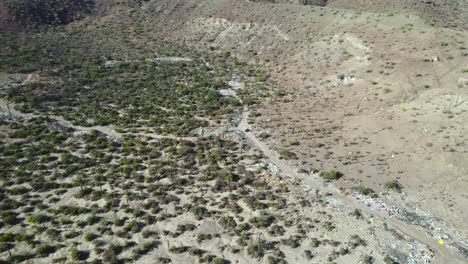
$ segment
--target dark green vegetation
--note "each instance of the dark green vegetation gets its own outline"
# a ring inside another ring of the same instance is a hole
[[[4,254],[4,261],[19,262],[25,259],[43,258],[59,250],[70,252],[65,259],[76,261],[92,258],[95,263],[129,261],[118,256],[124,251],[131,250],[131,259],[138,259],[159,248],[164,239],[171,239],[188,234],[198,234],[200,242],[214,239],[212,235],[200,236],[201,231],[197,225],[190,224],[178,225],[175,230],[156,231],[153,226],[173,221],[182,216],[195,222],[213,219],[229,234],[237,239],[238,249],[255,258],[263,256],[267,250],[279,250],[279,244],[269,240],[277,236],[287,247],[298,248],[306,237],[304,232],[319,224],[325,228],[332,228],[331,215],[317,216],[312,226],[299,224],[310,219],[293,220],[289,217],[277,215],[278,210],[289,206],[282,194],[292,195],[291,204],[297,204],[298,199],[286,189],[267,183],[262,175],[248,170],[240,164],[247,160],[258,160],[259,156],[239,155],[239,147],[237,143],[215,137],[204,138],[194,142],[167,139],[153,142],[135,136],[115,141],[98,132],[76,135],[72,129],[54,126],[52,120],[45,118],[35,118],[28,120],[5,120],[0,127],[11,131],[0,148],[2,157],[0,167],[2,185],[0,190],[2,217],[0,242],[5,253],[9,250],[12,255]],[[208,254],[206,250],[188,246],[170,247],[171,254],[189,254],[211,263],[228,263],[220,257]],[[258,238],[256,233],[268,230],[270,239]],[[239,203],[245,203],[253,217],[247,217]],[[203,198],[206,191],[218,197],[214,200]],[[285,235],[285,229],[298,231],[294,236]],[[88,245],[86,250],[73,248],[75,244]],[[144,237],[137,245],[133,240],[137,237]],[[301,208],[310,207],[308,203],[302,203]],[[184,149],[184,155],[180,155],[180,149]],[[110,239],[118,244],[109,244]]]
[[[32,73],[39,76],[41,80],[4,87],[3,99],[23,113],[34,113],[36,117],[28,120],[17,116],[2,117],[0,125],[2,133],[0,149],[0,207],[2,212],[0,222],[2,260],[9,262],[20,262],[26,259],[42,258],[64,248],[71,254],[63,258],[73,261],[81,261],[92,257],[97,264],[102,258],[113,263],[120,262],[118,255],[125,250],[132,249],[132,258],[137,259],[159,247],[161,234],[144,227],[185,214],[194,215],[200,220],[209,217],[217,218],[220,213],[207,208],[203,199],[192,195],[213,183],[212,190],[216,193],[231,193],[242,187],[243,195],[249,194],[248,185],[253,186],[253,180],[234,166],[241,158],[232,153],[239,149],[236,143],[215,137],[203,138],[195,142],[168,139],[154,140],[143,136],[138,132],[180,135],[187,135],[195,128],[226,122],[228,114],[241,111],[240,99],[222,97],[218,89],[225,88],[232,75],[244,76],[250,88],[237,93],[246,103],[253,104],[263,83],[257,83],[257,71],[232,59],[228,53],[216,53],[205,55],[174,44],[149,37],[141,38],[142,24],[135,23],[131,28],[125,19],[101,24],[83,24],[71,27],[54,27],[35,33],[0,33],[0,71],[10,73]],[[58,116],[84,127],[114,125],[124,138],[111,138],[97,131],[76,131],[57,122],[49,115]],[[212,263],[225,263],[219,256],[205,255],[206,250],[188,250]],[[184,225],[177,228],[177,233],[164,235],[177,236],[185,232],[194,232],[195,225]],[[132,237],[139,234],[146,238],[140,246],[132,241]],[[190,194],[193,201],[182,205],[180,197]],[[230,217],[223,226],[234,228],[237,221]],[[89,244],[84,251],[73,246],[82,243]],[[176,210],[170,214],[166,210],[174,206]],[[247,231],[251,227],[246,223],[241,227]],[[108,239],[119,242],[108,246]],[[206,180],[203,175],[211,175]]]
[[[389,181],[384,184],[385,189],[394,191],[401,192],[403,188],[403,187],[400,182],[399,182],[396,180],[391,180],[393,181]]]
[[[34,26],[67,24],[77,19],[82,18],[93,11],[95,4],[95,0],[6,0],[4,5],[10,9],[14,15],[16,21],[24,25]]]
[[[324,179],[328,181],[337,180],[343,176],[342,173],[338,172],[335,170],[324,170],[326,171],[321,171],[319,175]]]
[[[366,186],[360,185],[354,188],[354,190],[360,194],[367,196],[373,197],[377,197],[377,193],[376,195],[375,191],[368,187]]]
[[[27,260],[55,263],[87,261],[93,263],[125,263],[133,261],[168,263],[190,258],[202,263],[229,263],[237,260],[236,253],[252,260],[267,257],[268,263],[286,263],[286,254],[292,250],[303,253],[306,259],[316,258],[318,247],[329,261],[348,254],[354,254],[357,247],[366,245],[365,240],[345,237],[340,241],[324,238],[323,234],[332,233],[336,228],[334,218],[323,196],[303,197],[300,185],[296,182],[276,178],[263,169],[259,152],[237,139],[223,135],[199,136],[193,131],[201,127],[216,128],[239,116],[244,105],[255,106],[256,102],[270,95],[271,85],[262,71],[239,62],[228,53],[215,50],[205,54],[151,36],[152,27],[131,10],[116,17],[110,16],[94,22],[81,22],[66,26],[53,26],[34,33],[0,33],[0,72],[13,75],[21,74],[31,80],[8,83],[2,89],[2,102],[24,114],[2,112],[0,122],[0,263],[18,263]],[[237,97],[223,97],[220,92],[235,75],[247,84],[245,89],[237,91]],[[330,180],[339,178],[340,174],[329,170],[324,178]],[[281,158],[294,159],[296,154],[284,149]]]
[[[221,53],[216,56],[204,57],[200,54],[148,36],[141,38],[141,28],[130,30],[125,28],[125,23],[113,23],[103,27],[96,25],[83,25],[71,28],[56,28],[36,34],[27,34],[19,36],[15,34],[1,34],[0,70],[23,73],[40,72],[41,82],[34,82],[8,91],[9,100],[16,104],[16,108],[21,112],[62,116],[76,125],[86,126],[101,125],[115,125],[121,132],[131,129],[136,129],[164,134],[186,135],[195,128],[208,125],[208,118],[214,121],[240,107],[239,99],[222,97],[217,90],[225,87],[225,83],[237,69],[248,68],[231,59],[229,54]],[[193,61],[167,61],[169,56],[185,56]],[[255,80],[258,72],[252,69],[245,69],[248,78]],[[252,102],[252,97],[247,94],[253,90],[245,90],[243,98],[245,102]]]

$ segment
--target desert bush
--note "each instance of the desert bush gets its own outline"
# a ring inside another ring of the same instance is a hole
[[[9,243],[4,242],[0,243],[0,253],[13,249],[15,246],[15,244],[13,243]]]
[[[250,240],[248,244],[246,250],[248,255],[249,255],[255,258],[262,258],[264,255],[267,248],[266,247],[266,243],[262,240]]]
[[[387,264],[398,264],[399,262],[395,260],[391,257],[387,255],[387,256],[384,257],[384,263]]]
[[[73,215],[75,216],[87,213],[90,211],[88,208],[80,207],[64,206],[60,206],[56,211],[60,213],[62,213],[66,215]]]
[[[211,259],[209,263],[212,264],[224,264],[228,263],[227,260],[223,259],[225,258],[218,257],[213,258],[212,261]]]
[[[321,242],[316,238],[312,238],[311,241],[311,247],[316,248],[320,246]]]
[[[114,263],[116,264],[121,262],[117,256],[122,252],[123,248],[121,245],[117,244],[111,244],[103,251],[102,255],[106,262],[110,263]]]
[[[27,221],[31,223],[42,224],[51,220],[50,216],[48,216],[44,214],[38,214],[34,215],[31,215],[26,218]]]
[[[252,218],[249,221],[252,225],[258,228],[266,228],[270,226],[275,220],[276,219],[272,216],[262,211],[261,211],[259,215]]]
[[[192,224],[179,224],[178,226],[177,224],[176,231],[179,232],[183,233],[187,231],[192,231],[196,229],[196,226]]]
[[[21,219],[17,217],[18,215],[18,214],[12,211],[6,211],[2,213],[2,221],[5,223],[9,225],[14,225],[18,223]]]
[[[71,251],[71,259],[74,261],[81,261],[86,260],[89,256],[89,252],[85,251],[82,251],[75,249]]]
[[[287,239],[284,239],[280,242],[282,242],[282,244],[286,245],[292,248],[296,248],[300,246],[301,244],[301,238],[297,236],[292,236]]]
[[[96,234],[91,232],[89,232],[85,234],[83,238],[87,241],[92,241],[100,236]]]
[[[167,264],[172,262],[172,260],[168,258],[160,257],[158,257],[156,261],[157,264]]]
[[[92,11],[94,6],[94,1],[90,0],[63,0],[59,1],[53,0],[37,0],[33,1],[27,0],[7,0],[6,5],[13,10],[16,21],[34,26],[38,26],[48,24],[65,24],[82,17]]]
[[[353,249],[359,246],[366,246],[366,241],[361,238],[357,235],[352,235],[349,239],[348,243],[349,247]]]
[[[275,236],[281,236],[285,233],[285,229],[281,226],[277,225],[273,225],[273,227],[272,225],[268,231],[269,234]]]
[[[350,213],[350,215],[355,217],[356,219],[360,219],[362,216],[362,214],[360,210],[358,209],[356,209]]]
[[[304,253],[304,257],[305,255],[306,259],[310,260],[316,256],[309,250],[305,250]]]
[[[54,253],[56,251],[56,247],[51,245],[46,244],[44,245],[39,245],[41,246],[37,247],[36,252],[37,254],[44,257],[44,256],[48,256],[50,254]]]
[[[69,232],[64,234],[64,238],[67,239],[75,238],[76,237],[80,235],[80,233],[76,231],[73,230]]]
[[[188,252],[189,252],[190,255],[197,256],[201,256],[206,253],[206,251],[201,249],[195,248],[190,248]]]
[[[205,207],[201,206],[197,206],[193,208],[192,208],[191,212],[196,216],[194,217],[198,220],[201,220],[205,218],[210,216],[210,214],[208,210]]]
[[[187,252],[190,248],[191,247],[186,246],[182,246],[178,247],[174,246],[170,248],[169,247],[169,251],[172,253],[173,253],[179,254]]]
[[[374,191],[371,188],[361,185],[358,186],[353,189],[360,194],[367,196],[375,197],[377,196]]]
[[[373,264],[375,262],[375,258],[369,255],[365,255],[361,256],[361,263],[366,264]]]
[[[156,240],[151,240],[153,241],[150,241],[143,243],[141,247],[134,249],[133,252],[135,255],[140,256],[146,254],[159,246],[160,242]]]
[[[237,224],[234,218],[230,216],[222,216],[218,221],[219,224],[225,229],[232,229],[236,227],[237,225]]]
[[[5,233],[0,235],[0,242],[14,242],[15,240],[15,235],[12,233]]]
[[[282,258],[280,258],[273,256],[268,256],[267,259],[267,264],[287,264],[287,261]]]
[[[140,232],[144,225],[142,223],[135,220],[133,220],[129,222],[123,229],[125,232],[129,232],[136,233]]]
[[[321,177],[326,180],[329,181],[333,180],[337,180],[342,177],[342,175],[341,173],[336,171],[337,170],[325,170],[320,172],[320,177]]]
[[[244,198],[244,200],[249,207],[254,210],[261,209],[265,209],[269,206],[267,204],[263,203],[254,197],[252,196],[248,196]]]
[[[211,234],[198,234],[197,237],[197,242],[200,243],[205,240],[209,240],[213,238],[213,235]]]
[[[402,191],[403,187],[397,180],[393,180],[385,183],[384,184],[385,189],[400,192]]]
[[[297,155],[294,153],[287,149],[282,149],[280,150],[279,151],[280,159],[297,159]]]

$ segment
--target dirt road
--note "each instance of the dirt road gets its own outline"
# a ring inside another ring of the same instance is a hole
[[[125,134],[117,132],[112,126],[93,126],[87,127],[75,125],[59,116],[48,116],[48,118],[52,119],[58,124],[65,127],[71,128],[77,131],[89,132],[94,131],[98,131],[112,138],[119,139],[123,138]],[[16,110],[12,104],[8,106],[6,101],[0,98],[0,109],[7,114],[13,117],[20,117],[28,119],[40,117],[40,116],[34,114],[30,114],[22,113]],[[195,141],[199,138],[195,137],[179,137],[172,135],[162,135],[154,133],[138,133],[138,135],[148,137],[155,139],[171,139],[176,140]]]

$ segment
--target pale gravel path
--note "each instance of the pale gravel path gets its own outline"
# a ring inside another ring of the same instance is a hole
[[[111,126],[93,126],[87,127],[75,125],[59,116],[46,116],[58,124],[65,127],[71,128],[77,131],[82,131],[87,132],[98,131],[112,138],[121,139],[126,135],[118,132]],[[9,111],[6,100],[0,99],[0,109],[6,109],[1,111],[7,114],[10,113],[12,117],[19,117],[27,119],[37,118],[40,117],[39,115],[22,113],[16,110],[13,105],[10,104]],[[154,133],[136,133],[141,136],[150,137],[154,139],[168,139],[190,141],[196,141],[198,137],[179,137],[172,135],[162,135]]]

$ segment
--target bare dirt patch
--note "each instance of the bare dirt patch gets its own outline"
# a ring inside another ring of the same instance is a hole
[[[272,76],[283,89],[275,100],[267,101],[252,114],[256,117],[255,130],[266,135],[265,140],[269,147],[278,151],[286,149],[298,158],[291,161],[297,168],[306,171],[318,171],[335,168],[346,175],[336,185],[344,189],[365,185],[372,189],[383,198],[388,197],[390,201],[402,201],[398,205],[428,212],[444,220],[440,225],[446,230],[466,230],[467,198],[464,191],[468,186],[466,179],[468,162],[466,150],[467,90],[459,88],[458,80],[464,76],[465,44],[468,39],[466,31],[435,27],[422,18],[410,15],[357,12],[347,10],[261,3],[246,4],[242,1],[207,1],[183,7],[166,1],[157,5],[153,11],[157,12],[166,31],[161,34],[202,47],[212,47],[230,51],[236,56],[269,69]],[[395,194],[385,188],[385,184],[395,180],[402,184],[404,192]],[[174,15],[187,17],[175,25],[166,24]]]

